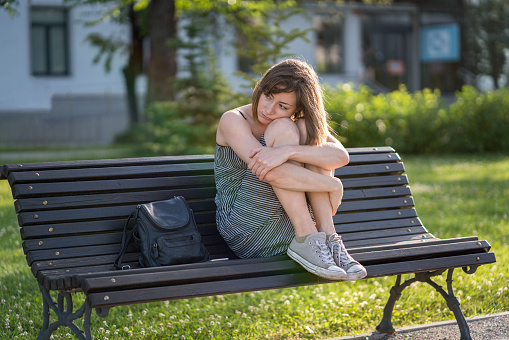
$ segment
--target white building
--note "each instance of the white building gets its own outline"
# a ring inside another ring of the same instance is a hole
[[[90,27],[83,25],[91,13],[102,8],[70,8],[61,0],[33,0],[19,3],[17,16],[10,17],[6,11],[0,11],[0,147],[35,145],[101,145],[111,143],[115,134],[126,129],[129,124],[122,71],[128,56],[118,56],[112,61],[111,73],[106,73],[102,63],[93,63],[98,50],[85,40],[91,32],[99,32],[104,36],[113,36],[126,41],[130,38],[128,29],[117,24],[106,22]],[[459,15],[451,9],[438,13],[436,9],[426,12],[422,4],[394,0],[394,6],[342,5],[309,1],[302,16],[292,18],[284,24],[286,29],[314,27],[308,34],[309,43],[299,39],[288,45],[288,52],[296,55],[315,66],[323,81],[332,84],[346,81],[365,82],[379,90],[397,88],[398,84],[404,83],[413,91],[438,81],[437,85],[452,86],[442,83],[444,74],[454,72],[458,62],[422,63],[420,59],[420,32],[422,26],[438,24],[455,24]],[[235,87],[242,81],[233,74],[239,67],[239,59],[231,43],[234,33],[231,29],[216,46],[218,66]],[[144,92],[145,84],[142,78],[136,87],[141,96]]]

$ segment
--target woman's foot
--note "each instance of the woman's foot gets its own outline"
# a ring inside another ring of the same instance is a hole
[[[318,276],[331,280],[337,280],[339,281],[347,279],[347,273],[335,264],[334,260],[326,243],[326,235],[323,231],[306,236],[308,237],[301,243],[297,242],[296,238],[293,239],[287,251],[288,256],[290,257],[301,265],[308,271]]]
[[[329,235],[327,240],[327,244],[333,257],[335,264],[346,272],[348,281],[353,281],[358,280],[364,278],[367,274],[365,267],[361,265],[358,261],[354,260],[348,253],[344,245],[340,236],[336,233]]]

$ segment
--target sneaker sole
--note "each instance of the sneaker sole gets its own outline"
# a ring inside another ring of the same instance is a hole
[[[288,256],[298,263],[303,267],[309,272],[323,278],[336,281],[347,281],[347,274],[340,272],[336,272],[325,269],[315,265],[306,260],[302,257],[288,248],[287,252]]]
[[[347,281],[354,281],[359,280],[367,276],[367,274],[366,270],[360,270],[362,271],[352,272],[347,272]]]

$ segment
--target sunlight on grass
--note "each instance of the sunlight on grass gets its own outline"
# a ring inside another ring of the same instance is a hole
[[[384,277],[375,279],[302,287],[127,306],[113,308],[106,320],[92,314],[92,332],[96,339],[318,339],[373,331],[381,319],[382,311],[396,277]],[[453,287],[466,317],[509,310],[509,222],[507,218],[509,189],[509,156],[478,155],[446,157],[403,156],[419,215],[429,232],[440,238],[475,235],[490,242],[498,263],[479,267],[475,274],[467,275],[460,269],[455,270]],[[0,181],[0,312],[4,317],[0,321],[0,339],[35,339],[42,324],[42,302],[36,281],[30,271],[22,251],[17,221],[7,181]],[[394,310],[393,321],[395,327],[401,327],[455,318],[440,295],[425,283],[416,283],[403,292]],[[67,329],[59,329],[54,334],[54,339],[66,339],[71,337]],[[84,299],[83,294],[76,294],[74,308],[80,307]],[[445,277],[436,277],[435,281],[445,287]],[[81,328],[81,321],[76,323]]]

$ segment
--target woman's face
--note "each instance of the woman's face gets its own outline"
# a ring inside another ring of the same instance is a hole
[[[282,92],[280,93],[267,95],[262,93],[259,100],[257,116],[260,123],[264,124],[268,124],[275,119],[282,118],[289,118],[296,112],[297,108],[297,100],[295,92]]]

